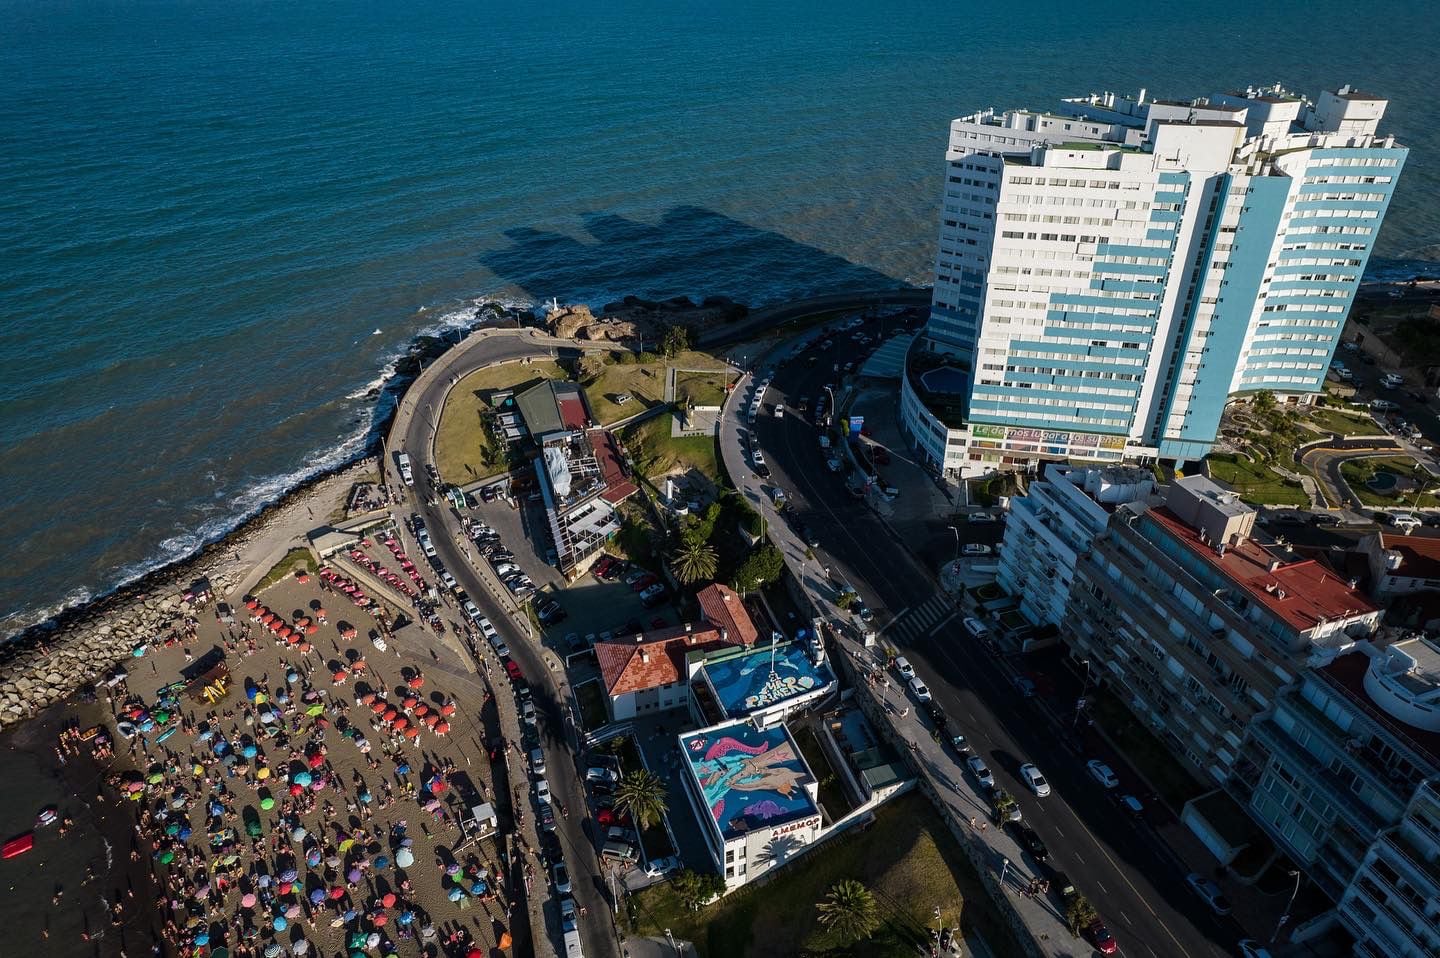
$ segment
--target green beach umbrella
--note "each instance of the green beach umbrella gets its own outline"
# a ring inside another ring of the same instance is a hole
[[[307,708],[307,716],[313,717],[323,714],[325,710],[324,705],[317,703]]]
[[[159,861],[163,864],[167,864],[167,865],[173,861],[175,857],[174,852],[167,850],[160,857]]]
[[[260,808],[263,810],[269,810],[273,808],[275,804],[275,799],[271,796],[267,795],[260,799]]]

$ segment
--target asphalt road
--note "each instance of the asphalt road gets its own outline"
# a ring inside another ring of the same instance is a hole
[[[1010,666],[963,639],[957,619],[951,619],[902,649],[947,712],[995,772],[997,783],[1019,799],[1025,818],[1049,846],[1052,864],[1062,869],[1094,903],[1127,954],[1171,958],[1229,955],[1243,934],[1233,922],[1213,916],[1182,882],[1186,869],[1150,831],[1124,818],[1083,768],[1087,755],[1073,753],[1051,718],[1012,691]],[[880,627],[935,596],[937,587],[932,575],[866,506],[846,493],[840,478],[826,470],[813,423],[798,414],[776,419],[762,414],[750,427],[767,456],[773,476],[763,484],[780,486],[820,542],[817,559],[858,590],[877,615],[872,627]],[[799,358],[776,371],[766,402],[812,400],[835,378],[832,364],[858,358],[847,333],[815,364]],[[1053,784],[1053,795],[1036,799],[1016,775],[1020,763],[1035,762]],[[998,526],[961,525],[962,533],[972,541],[992,541]]]
[[[568,697],[563,672],[552,672],[542,657],[540,646],[513,619],[487,586],[488,569],[483,571],[475,564],[485,562],[465,539],[458,515],[430,484],[425,466],[432,461],[432,443],[438,412],[453,381],[487,365],[528,356],[553,358],[557,348],[522,335],[496,334],[459,354],[446,354],[447,369],[414,397],[414,413],[407,422],[397,422],[404,430],[404,449],[413,459],[416,484],[404,506],[423,518],[444,569],[448,569],[505,640],[515,660],[530,683],[540,720],[539,728],[546,759],[546,774],[557,809],[558,835],[571,876],[573,899],[589,913],[580,923],[584,953],[593,958],[618,958],[619,947],[606,916],[610,906],[594,846],[585,832],[585,802],[578,765],[580,755],[563,701]],[[547,937],[561,954],[558,915],[553,901],[546,906],[547,928],[532,930],[536,940]],[[403,488],[393,456],[402,449],[387,448],[385,467],[392,488]],[[547,891],[538,870],[530,895],[541,896]],[[568,818],[559,818],[558,805],[563,803],[570,811]],[[527,817],[536,814],[533,798],[527,804]],[[560,347],[561,358],[579,353]]]

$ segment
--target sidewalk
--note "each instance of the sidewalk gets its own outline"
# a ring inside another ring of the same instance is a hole
[[[892,704],[904,698],[898,685],[887,692],[857,679],[857,672],[883,666],[853,633],[846,616],[831,604],[835,591],[788,526],[780,520],[745,463],[737,435],[741,402],[733,397],[747,394],[747,382],[743,378],[723,411],[720,440],[724,463],[739,492],[768,518],[768,537],[778,547],[812,605],[842,639],[835,645],[842,653],[836,665],[842,667],[855,691],[855,701],[879,733],[887,736],[920,780],[920,786],[945,819],[1000,911],[1030,955],[1063,958],[1092,954],[1093,949],[1080,939],[1071,936],[1062,916],[1045,896],[1029,897],[1026,892],[1032,874],[1019,848],[997,824],[988,820],[989,805],[964,778],[954,757],[932,738],[912,707],[908,718],[901,719]],[[779,362],[789,351],[789,344],[782,344],[754,365]],[[924,483],[935,488],[927,475]],[[885,708],[887,694],[892,708]],[[974,952],[988,953],[984,946]]]

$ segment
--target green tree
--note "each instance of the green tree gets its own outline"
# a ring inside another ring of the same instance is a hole
[[[775,581],[784,569],[783,555],[773,545],[766,543],[753,550],[740,565],[735,574],[735,587],[738,592],[752,592],[765,583]]]
[[[615,791],[615,806],[622,811],[628,813],[642,829],[657,823],[668,808],[664,781],[647,770],[638,769],[626,773],[621,779]]]
[[[850,591],[844,591],[835,600],[836,607],[842,611],[849,609],[854,603],[858,597],[857,593]]]
[[[1065,914],[1067,924],[1072,934],[1078,936],[1080,931],[1099,917],[1095,909],[1084,895],[1076,894],[1067,901]]]
[[[1251,405],[1254,411],[1262,415],[1269,412],[1275,408],[1276,404],[1274,393],[1271,390],[1263,389],[1254,394],[1251,400]]]
[[[818,919],[822,925],[848,943],[866,938],[879,927],[878,909],[872,892],[860,882],[852,879],[844,879],[833,884],[824,898],[817,905]]]
[[[997,817],[1001,822],[1006,821],[1018,806],[1016,801],[1006,790],[1000,789],[995,792],[994,799],[994,805]]]
[[[677,578],[682,582],[688,584],[709,580],[714,577],[718,562],[718,557],[715,548],[702,540],[691,540],[687,539],[672,556],[672,562]]]
[[[690,911],[698,911],[701,906],[725,892],[725,884],[720,875],[712,872],[698,873],[686,868],[671,879],[671,883],[682,904]]]
[[[690,331],[688,327],[677,325],[670,325],[666,330],[661,339],[661,349],[666,358],[673,358],[680,353],[690,348]]]

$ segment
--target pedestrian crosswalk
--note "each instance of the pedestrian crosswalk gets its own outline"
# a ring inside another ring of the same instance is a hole
[[[923,603],[904,610],[883,629],[884,636],[894,642],[901,643],[915,642],[927,637],[937,628],[956,615],[956,609],[950,597],[943,593],[938,593]]]

